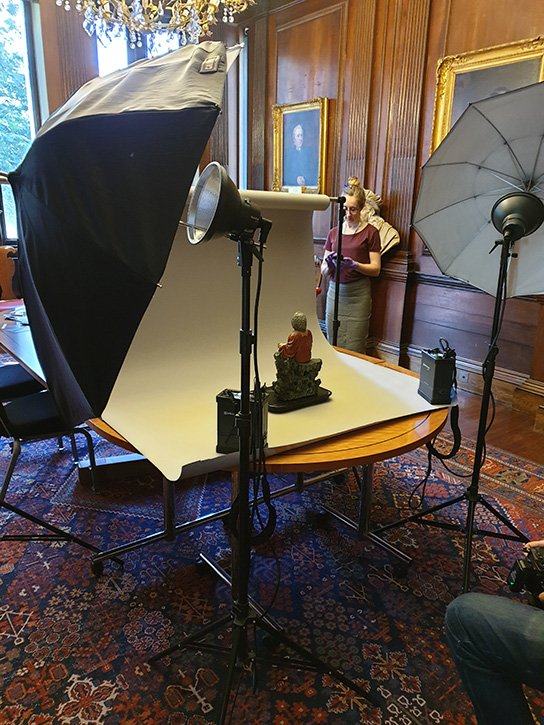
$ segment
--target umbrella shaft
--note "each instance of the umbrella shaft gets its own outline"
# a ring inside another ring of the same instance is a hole
[[[185,222],[180,220],[178,224],[187,228],[194,229],[200,231],[206,232],[208,230],[205,228],[201,227],[191,224],[189,224]]]

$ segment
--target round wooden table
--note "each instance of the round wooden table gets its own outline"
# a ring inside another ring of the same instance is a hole
[[[266,458],[266,470],[271,473],[297,473],[296,482],[273,492],[273,498],[305,487],[330,476],[330,472],[340,473],[352,468],[360,484],[359,520],[354,521],[339,512],[324,506],[328,512],[355,530],[359,539],[368,538],[406,563],[410,562],[411,558],[371,532],[370,528],[373,488],[373,464],[402,454],[415,449],[434,439],[443,428],[447,420],[449,408],[444,407],[390,421],[379,423],[347,433],[341,434],[290,450],[271,455]],[[174,483],[164,479],[163,495],[164,501],[164,530],[140,540],[94,556],[97,562],[116,554],[123,553],[160,539],[172,540],[178,533],[223,517],[228,514],[228,510],[217,512],[195,521],[176,525],[174,505]],[[139,453],[107,423],[99,419],[88,420],[89,426],[108,441],[134,453]],[[371,362],[397,370],[414,377],[415,373],[367,356],[359,356]],[[235,497],[237,489],[236,469],[233,473],[232,490]],[[303,474],[310,474],[317,471],[319,475],[304,479]]]

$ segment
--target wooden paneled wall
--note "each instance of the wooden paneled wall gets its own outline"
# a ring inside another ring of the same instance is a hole
[[[96,43],[83,29],[81,16],[74,9],[67,11],[57,6],[54,0],[39,0],[39,5],[45,67],[49,113],[54,111],[79,87],[98,74]]]
[[[409,315],[411,326],[407,336],[413,366],[419,348],[434,344],[438,334],[447,338],[457,351],[462,388],[481,389],[480,365],[487,352],[494,298],[441,275],[420,239],[414,234],[410,241],[416,270]],[[441,57],[455,55],[538,36],[544,34],[544,15],[538,3],[519,3],[515,9],[515,23],[512,14],[512,5],[506,0],[480,0],[477,4],[466,0],[441,0],[432,4],[429,18],[427,58],[423,89],[418,168],[426,161],[430,152],[437,63]],[[539,368],[539,361],[544,353],[541,302],[538,298],[510,299],[506,305],[504,321],[498,344],[499,350],[495,380],[495,395],[506,400],[513,398],[514,407],[537,413],[539,405],[544,401],[544,371]]]

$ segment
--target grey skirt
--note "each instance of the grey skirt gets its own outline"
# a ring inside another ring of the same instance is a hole
[[[365,354],[369,327],[372,304],[371,293],[371,283],[369,277],[362,277],[360,280],[346,284],[340,284],[338,312],[339,325],[337,337],[337,346],[346,349]],[[331,280],[328,287],[326,306],[326,319],[327,339],[332,345],[333,339],[333,324],[334,302],[336,283]]]

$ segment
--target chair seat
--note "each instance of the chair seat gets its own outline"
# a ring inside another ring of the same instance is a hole
[[[70,436],[74,461],[79,460],[75,440],[75,433],[81,433],[86,437],[93,491],[95,487],[94,471],[96,463],[92,438],[86,427],[68,427],[59,416],[52,395],[47,389],[43,391],[12,400],[4,404],[0,403],[0,436],[10,438],[11,457],[0,488],[0,509],[5,509],[45,529],[47,534],[30,534],[26,532],[21,534],[0,534],[0,540],[25,541],[38,539],[71,541],[95,553],[101,553],[97,547],[75,536],[70,532],[56,526],[6,501],[6,495],[21,449],[22,444],[54,437],[60,439],[65,435]],[[98,562],[93,570],[98,573],[102,562]]]
[[[5,364],[0,367],[0,402],[6,402],[24,396],[33,394],[43,390],[43,386],[29,373],[19,364]]]
[[[3,409],[6,417],[11,435],[18,438],[22,439],[36,436],[42,438],[62,433],[70,430],[58,415],[53,399],[49,391],[44,391],[13,400],[5,404]]]

